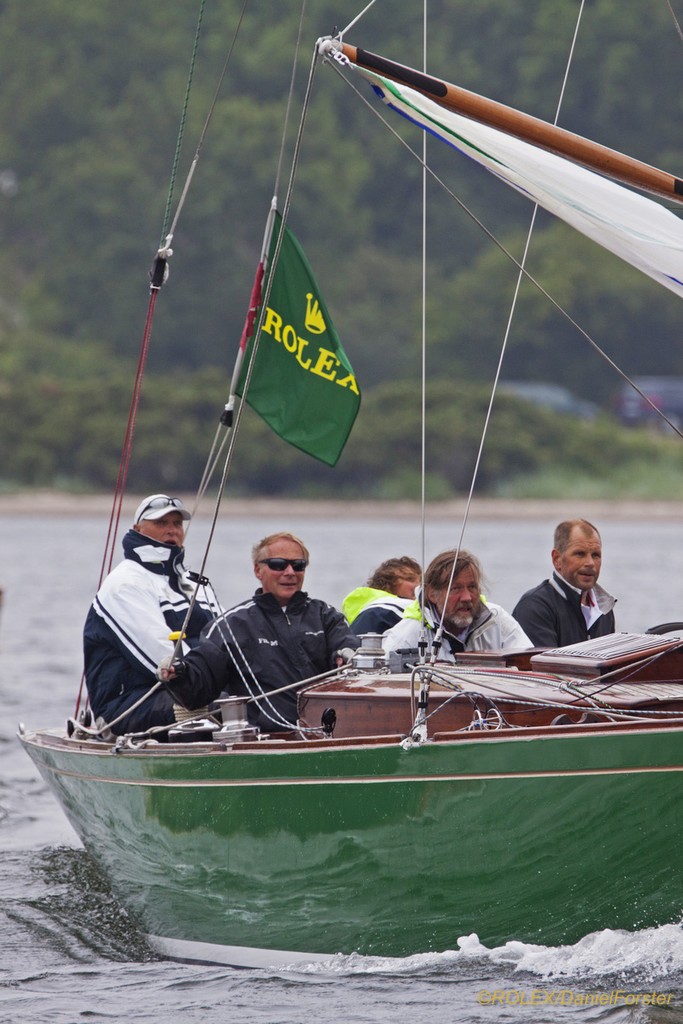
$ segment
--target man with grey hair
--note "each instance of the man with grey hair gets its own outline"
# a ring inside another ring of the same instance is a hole
[[[383,645],[386,652],[417,648],[423,622],[431,645],[438,627],[443,622],[442,644],[437,656],[438,660],[454,661],[458,652],[510,649],[522,650],[532,647],[530,639],[511,615],[500,606],[482,597],[482,570],[476,557],[467,551],[448,550],[435,557],[426,570],[424,584],[424,602],[420,591],[413,603],[405,610],[403,619],[384,634]]]
[[[522,596],[512,613],[536,646],[548,648],[563,647],[616,632],[614,606],[617,600],[597,583],[602,563],[602,545],[600,535],[596,527],[585,519],[571,519],[559,523],[555,530],[551,555],[554,571],[552,576]]]
[[[181,663],[162,672],[162,678],[171,680],[182,678],[203,687],[212,679],[217,651],[224,657],[223,688],[230,695],[259,696],[259,700],[248,703],[248,722],[266,732],[287,731],[297,725],[297,683],[324,673],[350,661],[360,643],[340,611],[323,601],[309,596],[302,588],[310,554],[301,539],[284,530],[263,538],[252,549],[254,573],[260,585],[253,596],[220,615],[203,630],[201,643],[183,658]]]

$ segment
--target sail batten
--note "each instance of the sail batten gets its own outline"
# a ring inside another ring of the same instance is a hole
[[[339,50],[355,65],[419,92],[447,109],[574,161],[626,184],[683,204],[683,179],[605,146],[505,105],[350,44],[340,43]]]

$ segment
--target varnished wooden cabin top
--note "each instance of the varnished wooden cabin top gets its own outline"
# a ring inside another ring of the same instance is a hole
[[[610,709],[617,713],[630,711],[648,714],[683,712],[683,653],[681,641],[637,634],[614,634],[597,644],[593,641],[558,650],[517,652],[493,651],[466,654],[456,665],[441,662],[432,667],[427,714],[430,733],[465,730],[479,717],[499,726],[534,727],[609,720]],[[412,679],[410,674],[389,674],[381,670],[345,674],[299,694],[299,716],[304,725],[318,728],[327,709],[333,709],[336,715],[335,738],[390,733],[407,734],[413,728],[422,670]],[[542,666],[558,666],[554,671],[540,671]],[[527,662],[538,671],[519,669]],[[581,670],[573,674],[574,663]]]

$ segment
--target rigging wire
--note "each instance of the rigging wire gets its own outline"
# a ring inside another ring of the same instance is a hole
[[[289,208],[300,147],[310,96],[314,66],[311,70],[295,145],[289,183],[282,215],[281,230],[274,256],[271,271],[276,266],[279,255]],[[228,449],[225,458],[214,511],[209,539],[204,556],[204,566],[215,528],[219,510],[232,461],[237,436],[243,413],[244,401],[241,401],[237,408],[233,425],[229,435]],[[254,331],[254,342],[247,367],[243,387],[243,396],[247,393],[258,348],[259,338],[270,291],[271,272],[261,303],[261,313]],[[301,30],[307,0],[303,0],[300,17],[299,28],[290,86],[290,94],[287,105],[287,116],[289,116],[301,36]],[[276,187],[278,186],[282,163],[282,156],[286,143],[287,125],[285,125],[282,135],[280,153],[277,170]],[[208,483],[206,470],[202,480],[202,485],[205,489]],[[217,464],[217,457],[214,461],[214,469]]]
[[[159,288],[151,286],[149,299],[131,400],[114,495],[114,499],[105,546],[105,550],[99,576],[98,589],[106,574],[111,570],[114,553],[115,536],[119,525],[122,504],[130,461],[143,377],[150,343],[152,322]],[[163,222],[165,230],[172,197],[177,168],[181,151],[187,112],[196,62],[196,55],[202,28],[205,0],[200,0],[200,3],[178,132]]]
[[[253,332],[254,340],[244,375],[241,400],[238,404],[228,437],[228,444],[208,538],[200,571],[203,577],[208,554],[215,531],[219,512],[234,454],[235,446],[258,350],[262,327],[268,305],[274,270],[277,265],[285,234],[304,131],[318,58],[317,43],[313,51],[300,119],[294,144],[288,184],[282,209],[280,230],[260,305],[259,318]],[[296,73],[306,2],[303,0],[301,10],[285,118],[276,173],[275,191],[271,206],[271,213],[276,206]],[[246,659],[235,640],[236,652],[242,657],[254,683],[261,692],[263,701],[277,717],[281,717],[269,700],[267,694],[253,675]],[[211,464],[207,464],[202,480],[202,488],[205,489],[225,445],[225,440]],[[232,650],[228,648],[232,659],[253,699],[257,699],[240,670]],[[264,713],[275,722],[274,716],[264,709]],[[187,622],[194,604],[191,604],[187,614]],[[178,656],[179,641],[173,656]],[[374,4],[375,0],[371,0],[365,11]]]
[[[462,547],[487,434],[498,384],[521,284],[525,277],[531,278],[526,269],[527,257],[538,209],[535,204],[521,261],[513,260],[518,269],[518,276],[488,406],[464,512],[460,535],[458,540],[446,590],[450,591],[453,581],[458,557]],[[422,468],[421,476],[422,480],[421,502],[423,519],[423,564],[424,560],[425,461],[426,382],[425,363],[426,327],[425,315],[426,299],[426,222],[425,218],[427,174],[433,174],[427,163],[426,132],[422,141],[422,158],[418,158],[422,165],[423,177],[422,268],[422,438],[421,448]],[[581,0],[579,11],[553,123],[557,124],[572,61],[585,0]],[[432,645],[432,664],[436,659],[444,629],[446,606],[445,601]],[[426,55],[427,51],[426,28],[427,0],[423,2],[423,48],[424,54],[423,71],[426,71]],[[423,574],[421,609],[421,624],[424,642],[425,620],[425,605],[424,578]],[[457,200],[460,206],[482,227],[481,223],[464,205],[461,201]],[[392,133],[416,156],[415,151],[391,128]],[[485,229],[486,233],[508,255],[512,255]],[[380,120],[387,124],[386,120],[378,113]],[[422,651],[426,651],[426,643],[423,642]],[[444,185],[437,176],[433,175],[439,183]],[[371,104],[370,109],[376,110]]]
[[[461,551],[472,504],[480,466],[488,433],[498,386],[521,286],[524,279],[527,259],[539,206],[534,204],[522,257],[518,267],[518,275],[502,343],[497,366],[485,418],[464,511],[462,524],[446,593],[448,593],[453,582],[458,555]],[[581,1],[553,123],[557,125],[568,78],[573,59],[579,29],[586,0]],[[443,631],[446,608],[445,600],[440,619],[438,637]]]
[[[175,151],[172,166],[165,210],[163,216],[161,238],[166,235],[172,202],[175,183],[181,152],[194,72],[205,5],[205,0],[201,0],[200,7],[186,86],[185,94],[182,106]]]
[[[244,0],[225,60],[215,88],[214,93],[199,138],[194,155],[169,232],[164,243],[164,248],[168,248],[171,244],[179,218],[185,203],[189,190],[218,100],[234,49],[250,0]],[[166,224],[172,196],[174,178],[172,177],[164,223]],[[181,131],[184,124],[185,106],[181,120]],[[194,69],[194,61],[196,50],[195,46],[191,71]],[[177,165],[174,160],[174,172]]]
[[[666,0],[666,3],[669,10],[675,27],[679,37],[683,42],[683,31],[674,11],[672,6],[670,0]]]
[[[243,388],[243,396],[247,394],[258,350],[260,335],[269,299],[272,280],[272,270],[276,267],[284,237],[284,230],[289,212],[292,194],[305,123],[309,105],[316,63],[316,54],[314,50],[299,126],[295,142],[290,175],[281,217],[281,228],[273,257],[271,272],[268,277],[261,303],[259,319],[254,332],[254,341],[245,373]],[[246,403],[243,398],[238,404],[231,430],[226,454],[200,570],[199,576],[204,577],[208,556],[216,529],[221,505],[234,454],[235,446],[244,409]],[[192,613],[196,599],[196,591],[189,606],[181,636]],[[182,642],[179,637],[172,658],[177,657]],[[300,31],[306,4],[306,0],[303,0],[301,12]],[[289,88],[293,90],[294,74]],[[295,65],[298,58],[298,45],[295,57]],[[285,132],[283,132],[282,147],[285,143]]]
[[[683,434],[676,424],[667,418],[640,390],[634,382],[600,346],[597,342],[547,290],[521,263],[505,245],[440,177],[433,169],[427,166],[427,173],[438,185],[460,208],[512,264],[522,271],[525,278],[584,339],[623,381],[633,387],[659,417],[664,422],[683,440]],[[345,76],[335,60],[329,58],[329,63],[361,101],[418,163],[422,165],[423,161],[420,155],[396,130],[383,115],[381,111],[363,95],[352,81]]]
[[[272,268],[276,267],[284,235],[284,229],[289,211],[305,122],[309,104],[318,52],[314,49],[303,108],[295,144],[289,182],[283,209],[281,229],[273,258]],[[244,407],[244,400],[238,406],[225,460],[220,484],[200,570],[197,576],[204,580],[207,559],[215,532],[220,508],[234,452],[235,443]],[[255,332],[255,338],[245,376],[243,394],[247,393],[257,353],[259,338],[270,292],[271,274],[267,282],[265,293],[262,300],[260,317]],[[191,598],[187,614],[172,655],[172,660],[176,659],[182,644],[182,637],[197,600],[197,589]],[[299,26],[299,32],[290,87],[290,98],[286,109],[289,114],[303,18],[307,0],[303,0]],[[286,125],[282,139],[280,158],[277,171],[278,182],[282,164],[282,157],[286,136]],[[267,695],[258,682],[254,679],[267,702]],[[238,653],[245,658],[238,646]],[[188,191],[186,186],[183,195]],[[234,662],[234,655],[230,652]]]
[[[166,235],[163,246],[159,249],[150,273],[150,293],[126,427],[98,583],[98,589],[107,573],[111,571],[125,490],[132,452],[143,378],[151,341],[152,324],[159,291],[167,278],[169,258],[172,254],[171,243],[189,188],[209,126],[240,28],[250,0],[244,0],[238,21],[200,137],[195,153],[170,230]],[[166,231],[182,144],[204,14],[205,0],[200,0],[199,9],[171,173],[163,222],[162,235]],[[74,715],[78,716],[84,689],[85,676],[82,672]]]
[[[503,364],[522,283],[525,277],[525,269],[539,207],[534,204],[521,261],[518,267],[518,273],[490,397],[466,503],[457,551],[461,549],[468,520],[491,418]],[[581,0],[580,6],[554,117],[553,124],[557,126],[575,50],[577,38],[586,0]],[[442,612],[441,627],[443,624],[443,614]]]
[[[106,574],[111,571],[115,549],[115,540],[119,527],[123,500],[131,457],[143,378],[150,344],[152,323],[159,289],[165,277],[164,271],[159,265],[161,276],[157,287],[154,279],[151,283],[149,298],[137,366],[120,459],[105,543],[98,581],[97,590],[100,587]],[[167,202],[167,211],[170,205],[177,162],[181,151],[186,112],[194,73],[196,55],[203,18],[205,0],[201,0],[200,5],[182,111]],[[75,717],[79,713],[86,675],[83,671],[76,700]]]
[[[200,494],[204,493],[215,470],[229,437],[230,446],[227,455],[219,496],[222,492],[228,477],[225,471],[231,461],[239,425],[241,421],[242,409],[254,366],[264,317],[269,297],[273,270],[277,264],[287,222],[305,122],[308,109],[317,59],[317,43],[314,50],[293,154],[288,187],[281,217],[281,228],[264,294],[261,299],[261,314],[253,332],[254,342],[243,383],[242,398],[229,433],[219,445],[218,438],[220,431],[218,427],[200,486]],[[306,0],[302,0],[298,30],[282,135],[276,173],[274,194],[270,211],[276,208],[287,133],[294,89],[295,78],[301,42]],[[341,36],[360,20],[377,0],[371,1],[342,32]],[[264,262],[267,256],[267,249],[265,245]]]
[[[208,538],[199,575],[203,576],[234,454],[235,446],[259,346],[261,331],[268,305],[274,270],[277,265],[285,234],[304,131],[318,58],[317,43],[313,51],[300,119],[294,145],[289,179],[282,210],[280,230],[260,305],[259,318],[253,332],[254,340],[244,375],[241,400],[237,406],[234,419],[230,424],[226,453]],[[302,1],[298,32],[278,161],[277,166],[274,196],[271,205],[271,215],[276,206],[297,67],[306,2]],[[225,439],[219,447],[215,438],[209,460],[201,481],[201,493],[203,494],[225,446]],[[269,700],[267,694],[253,675],[246,659],[235,640],[236,652],[242,657],[255,684],[261,692],[263,701],[277,717],[281,717]],[[230,655],[253,699],[257,699],[241,672],[232,651],[229,647]],[[192,600],[185,622],[189,620],[194,604]],[[179,639],[173,657],[176,658],[180,645]],[[369,9],[377,0],[372,0],[364,10]],[[265,714],[274,721],[273,715],[263,709]],[[356,24],[364,11],[350,24]],[[267,256],[267,247],[264,243],[264,260]]]
[[[427,166],[426,151],[423,138],[423,155],[421,159],[417,153],[387,122],[374,106],[361,97],[368,106],[422,165],[423,173],[429,173],[518,268],[518,279],[507,325],[477,458],[473,473],[460,535],[448,585],[448,590],[452,584],[458,555],[462,546],[487,431],[491,416],[493,403],[521,283],[524,278],[530,281],[579,332],[602,357],[622,378],[635,387],[628,377],[598,345],[528,272],[526,268],[527,258],[538,207],[534,208],[521,262],[511,255],[505,247]],[[417,740],[426,735],[426,708],[431,676],[427,674],[421,690],[418,706],[418,714],[414,719],[413,738]],[[554,120],[557,124],[572,61],[585,0],[582,0],[574,32]],[[433,667],[441,641],[445,614],[445,604],[432,649],[431,663]],[[334,61],[335,68],[344,80],[360,95],[354,85],[342,74]],[[669,424],[678,435],[683,436],[674,424]],[[646,396],[636,387],[637,392],[647,401]],[[423,232],[423,260],[425,251],[424,236]],[[424,631],[424,610],[421,623]],[[423,660],[425,647],[421,651]],[[668,423],[666,416],[661,417]]]
[[[270,224],[272,229],[272,212],[275,208],[279,190],[287,138],[303,29],[303,24],[306,7],[306,0],[302,0],[294,56],[290,78],[284,121],[277,163],[271,212],[266,230],[267,237]],[[222,419],[217,426],[212,444],[197,492],[196,503],[201,501],[215,472],[229,438],[236,434],[236,424],[229,432],[222,429],[226,424]],[[264,266],[267,259],[269,244],[264,236],[262,251],[262,262]],[[247,315],[247,319],[257,311],[250,306]]]
[[[339,37],[343,38],[346,33],[358,23],[361,19],[374,4],[377,0],[371,0],[348,25],[346,28],[339,33]]]
[[[423,163],[421,179],[422,189],[422,257],[421,308],[421,486],[420,496],[421,516],[421,584],[420,592],[424,596],[420,606],[424,607],[426,555],[426,418],[427,366],[426,358],[427,342],[427,323],[426,319],[427,297],[427,192],[428,178],[426,169],[427,165],[427,133],[423,133],[422,148]],[[428,27],[428,0],[423,1],[423,72],[427,73]],[[426,628],[422,612],[420,650],[426,651]]]

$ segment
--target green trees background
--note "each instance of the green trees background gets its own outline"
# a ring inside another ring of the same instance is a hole
[[[275,179],[300,18],[300,4],[207,0],[172,197],[169,188],[200,0],[104,0],[80,5],[61,0],[4,0],[0,8],[0,487],[39,486],[109,490],[116,476],[148,300],[148,268],[177,203],[224,66],[225,73],[176,235],[169,281],[160,293],[130,475],[131,487],[196,487],[227,393]],[[364,394],[360,415],[339,465],[332,471],[283,444],[247,410],[229,484],[233,493],[415,497],[420,469],[422,174],[419,164],[330,68],[316,66],[289,222],[311,261]],[[478,225],[479,220],[517,257],[522,253],[532,207],[477,169],[431,142],[427,157],[451,194],[428,179],[426,353],[428,494],[439,498],[468,490],[517,275],[516,269]],[[682,461],[676,436],[624,431],[609,413],[620,379],[540,293],[523,286],[502,369],[503,378],[556,381],[604,408],[604,416],[591,424],[556,416],[505,395],[495,402],[478,481],[480,493],[553,494],[570,487],[604,495],[676,488]],[[683,170],[683,47],[666,0],[594,0],[585,8],[559,120],[564,126],[675,173]],[[433,73],[549,120],[553,119],[579,5],[561,0],[525,0],[524,4],[429,0],[428,67]],[[565,227],[540,216],[527,268],[626,373],[683,375],[679,301]],[[422,67],[422,3],[376,4],[348,35],[349,41],[414,66]],[[309,0],[305,13],[279,194],[283,194],[316,39],[350,22],[360,10],[346,1]],[[423,139],[409,127],[390,123],[419,152]]]

